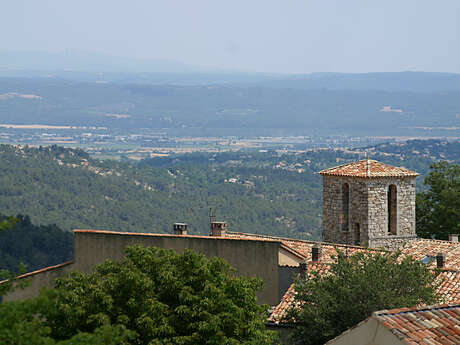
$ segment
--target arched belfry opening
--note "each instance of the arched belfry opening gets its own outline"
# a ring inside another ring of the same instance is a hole
[[[387,192],[388,200],[387,204],[388,214],[388,233],[392,235],[397,235],[397,189],[396,185],[393,184],[388,187],[388,194]]]
[[[349,229],[349,205],[350,199],[349,188],[349,184],[345,182],[342,186],[342,231],[348,231]]]

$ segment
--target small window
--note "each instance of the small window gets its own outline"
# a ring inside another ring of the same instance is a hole
[[[390,185],[388,189],[388,201],[387,205],[388,209],[388,233],[391,235],[397,235],[397,189],[395,185]]]
[[[423,264],[427,265],[435,261],[436,259],[436,257],[435,256],[427,255],[420,260]]]
[[[342,231],[348,231],[349,229],[349,184],[345,182],[342,186]]]
[[[361,239],[360,227],[360,223],[356,223],[355,226],[355,245],[360,245]]]

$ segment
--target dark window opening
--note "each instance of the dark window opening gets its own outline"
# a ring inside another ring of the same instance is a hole
[[[342,186],[342,231],[348,231],[349,229],[349,184],[345,182]]]
[[[360,231],[360,223],[356,223],[355,228],[355,245],[360,245],[361,240]]]
[[[388,233],[392,235],[396,235],[397,233],[397,190],[395,185],[390,185],[388,191],[388,205],[387,203],[388,209]]]

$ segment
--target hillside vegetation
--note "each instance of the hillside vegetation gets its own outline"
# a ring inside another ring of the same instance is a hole
[[[191,233],[206,234],[209,230],[209,208],[213,208],[217,220],[227,221],[231,230],[302,238],[319,239],[321,231],[321,179],[316,173],[320,170],[362,158],[364,154],[356,150],[328,150],[312,151],[295,154],[282,154],[275,152],[242,152],[211,154],[199,153],[150,159],[136,163],[94,160],[81,150],[67,149],[56,146],[35,148],[0,145],[0,209],[3,214],[27,214],[35,224],[56,224],[63,229],[88,228],[142,232],[171,232],[173,222],[188,222]],[[458,153],[460,143],[446,143],[439,141],[413,141],[405,143],[391,143],[367,149],[370,157],[397,166],[403,166],[421,172],[417,186],[419,190],[425,187],[422,182],[432,162],[448,158],[457,165],[460,161]]]
[[[47,225],[37,226],[31,223],[30,218],[26,216],[19,216],[13,228],[0,231],[0,270],[6,269],[12,272],[18,272],[20,263],[25,265],[27,271],[33,271],[40,268],[62,263],[73,258],[73,236],[70,232],[61,230],[55,225]],[[6,218],[0,215],[0,221]]]

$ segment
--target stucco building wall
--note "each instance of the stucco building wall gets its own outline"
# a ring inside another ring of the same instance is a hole
[[[62,264],[58,265],[37,271],[26,274],[22,276],[21,280],[27,279],[27,283],[26,287],[22,289],[18,288],[2,297],[4,302],[13,301],[22,300],[35,297],[39,294],[40,290],[45,287],[47,288],[51,288],[56,278],[58,278],[74,270],[74,263],[72,262]]]
[[[260,277],[264,282],[264,288],[258,295],[260,303],[272,305],[276,305],[281,298],[280,293],[278,263],[279,258],[280,242],[273,241],[228,239],[221,237],[189,236],[156,234],[140,234],[111,232],[107,231],[78,230],[74,231],[74,260],[73,264],[37,272],[28,276],[31,285],[23,290],[19,290],[6,296],[4,300],[15,300],[34,297],[38,295],[39,291],[42,287],[51,287],[54,279],[72,270],[76,270],[84,272],[91,272],[94,265],[102,263],[107,259],[121,260],[125,246],[136,244],[172,249],[181,254],[187,248],[203,254],[209,257],[219,257],[224,259],[237,270],[237,274],[252,277]]]

